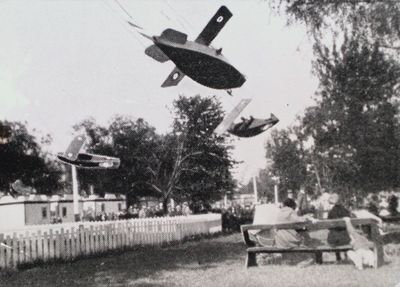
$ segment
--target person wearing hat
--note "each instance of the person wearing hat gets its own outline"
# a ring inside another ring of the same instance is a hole
[[[347,231],[345,227],[337,227],[329,229],[327,240],[329,245],[334,246],[338,246],[345,245],[349,244],[351,240]],[[328,214],[328,219],[335,219],[347,217],[350,217],[350,211],[345,208],[341,203],[339,195],[336,193],[332,193],[329,198],[329,202],[332,207]],[[341,260],[340,252],[336,252],[336,256],[337,262]]]

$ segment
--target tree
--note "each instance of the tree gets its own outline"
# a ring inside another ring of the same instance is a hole
[[[215,97],[209,97],[203,98],[199,96],[189,97],[180,96],[174,103],[175,113],[175,117],[173,125],[173,132],[177,137],[178,141],[177,154],[175,165],[179,171],[177,176],[178,178],[174,189],[174,195],[183,199],[189,199],[193,201],[203,201],[207,202],[213,199],[219,199],[224,192],[232,189],[234,185],[230,170],[234,163],[229,152],[232,147],[226,144],[224,138],[213,134],[214,129],[223,120],[223,114],[221,105]]]
[[[328,30],[335,34],[345,31],[361,37],[364,43],[378,44],[379,46],[396,50],[400,49],[400,1],[376,0],[277,0],[271,0],[271,7],[276,11],[284,10],[287,15],[296,21],[305,23],[319,46],[324,36]]]
[[[58,190],[59,187],[60,171],[57,165],[48,158],[46,153],[43,152],[40,145],[34,136],[29,133],[24,123],[16,122],[0,121],[0,129],[3,131],[2,134],[7,135],[7,139],[0,144],[0,157],[1,161],[0,168],[0,189],[9,190],[9,184],[19,179],[26,185],[32,186],[41,193],[46,194],[50,194]],[[50,141],[49,137],[42,141]]]
[[[398,133],[399,127],[396,116],[398,111],[395,101],[398,96],[398,79],[400,75],[400,69],[397,63],[380,51],[378,43],[372,48],[368,45],[360,44],[357,38],[346,38],[339,51],[335,45],[332,50],[326,49],[318,51],[314,66],[320,82],[316,106],[308,108],[302,122],[304,137],[311,137],[314,144],[312,153],[317,164],[320,174],[329,174],[328,178],[332,185],[341,187],[347,190],[351,187],[367,191],[373,191],[398,186],[399,181],[398,172],[400,150]]]
[[[279,186],[283,191],[287,191],[289,189],[294,190],[298,190],[301,184],[305,183],[307,169],[307,165],[305,161],[304,152],[300,142],[293,130],[289,129],[285,130],[273,130],[271,133],[271,140],[268,141],[266,145],[266,157],[272,161],[271,174],[279,177],[280,182]]]

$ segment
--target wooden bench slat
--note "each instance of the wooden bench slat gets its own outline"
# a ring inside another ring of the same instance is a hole
[[[297,252],[338,252],[347,251],[352,249],[352,245],[344,245],[343,246],[331,247],[333,246],[328,246],[306,247],[285,248],[267,247],[253,247],[247,248],[248,253],[249,252],[259,252],[272,253],[272,252],[276,253]]]
[[[326,229],[338,227],[346,227],[345,221],[342,219],[329,219],[327,220],[320,220],[313,223],[311,221],[301,222],[280,223],[276,224],[272,224],[242,225],[241,228],[242,232],[250,230],[258,230],[281,229],[300,229],[305,228],[309,230],[313,230]],[[370,225],[378,222],[374,219],[370,218],[352,218],[351,221],[352,225],[356,226],[359,225]]]

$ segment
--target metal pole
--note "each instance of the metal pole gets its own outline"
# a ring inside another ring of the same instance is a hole
[[[76,166],[72,165],[72,174],[73,192],[73,204],[74,216],[75,222],[79,221],[80,220],[79,205],[79,195],[78,186],[77,171]]]
[[[254,204],[257,204],[258,202],[258,196],[257,187],[256,178],[257,177],[253,176],[253,181],[254,197]]]
[[[279,202],[278,201],[278,183],[275,183],[274,188],[274,195],[275,199],[275,203],[277,206]]]

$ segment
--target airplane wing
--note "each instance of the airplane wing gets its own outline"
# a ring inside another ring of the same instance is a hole
[[[70,160],[76,160],[78,157],[79,152],[83,146],[86,140],[86,137],[83,135],[79,135],[75,137],[68,147],[64,154],[66,158],[67,158]]]
[[[219,135],[223,134],[226,130],[228,130],[234,121],[243,110],[251,101],[251,99],[242,99],[239,103],[223,120],[217,127],[214,131],[215,134]]]
[[[230,18],[231,18],[232,14],[226,6],[221,6],[214,16],[211,19],[203,30],[199,35],[195,41],[196,42],[208,46],[218,34]]]
[[[161,86],[162,87],[166,87],[175,86],[184,78],[185,74],[176,67],[175,67],[164,82]]]

